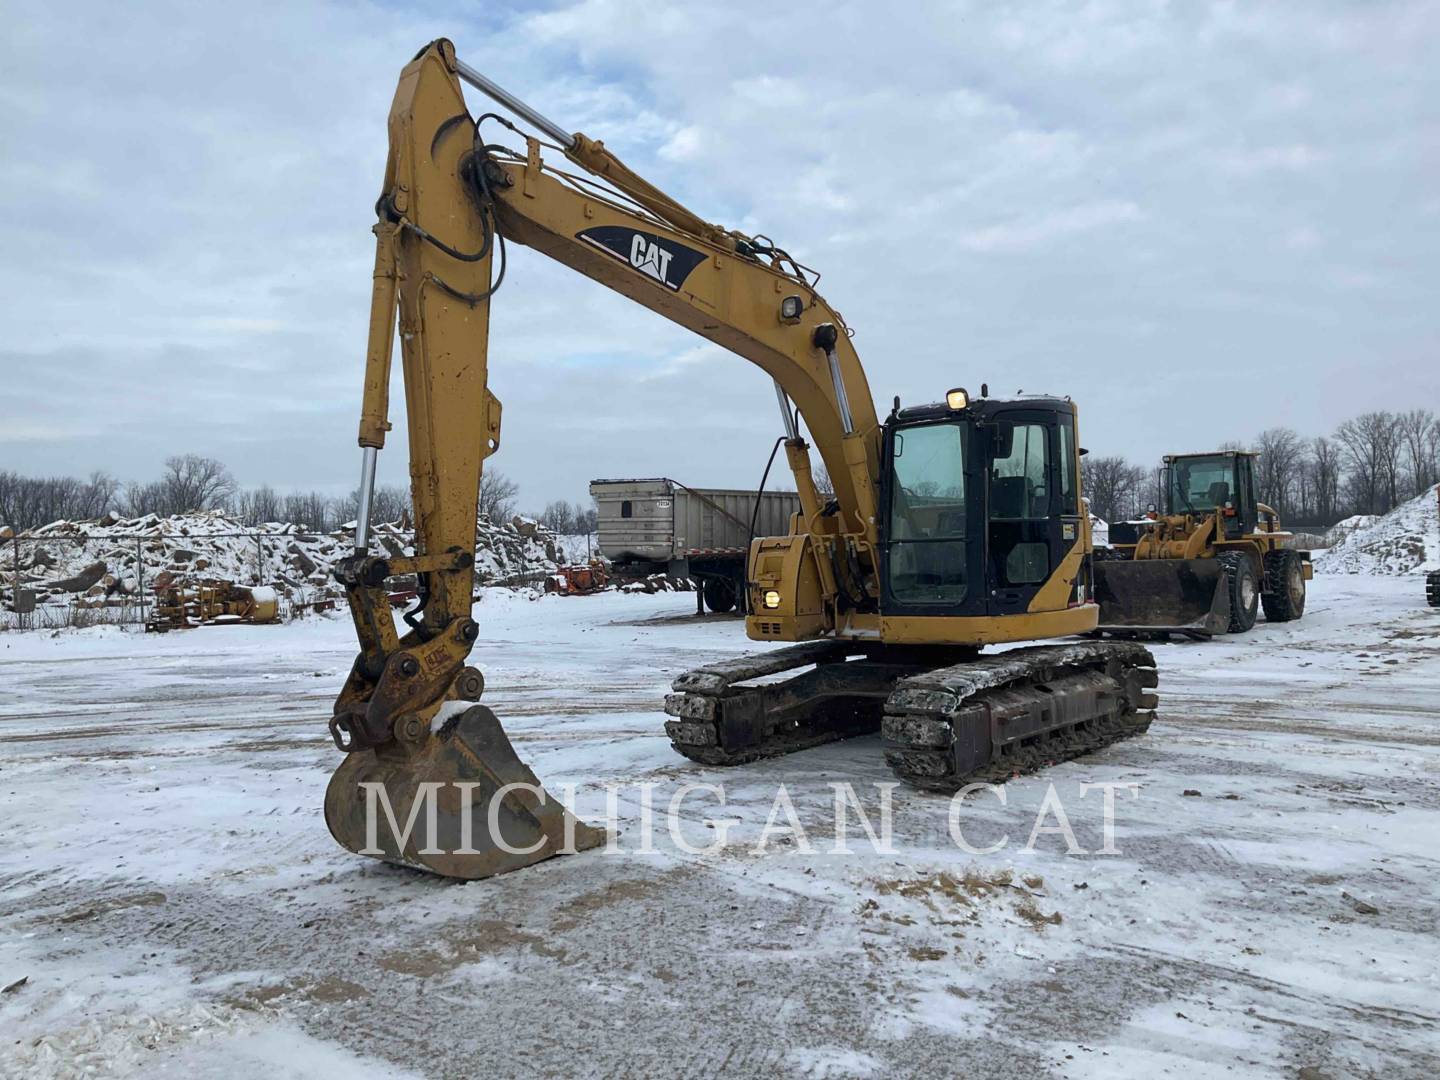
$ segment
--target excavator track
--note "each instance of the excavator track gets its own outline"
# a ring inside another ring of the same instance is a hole
[[[921,789],[953,792],[970,783],[998,783],[1090,752],[1145,732],[1153,719],[1158,678],[1150,650],[1131,642],[1097,642],[1016,649],[905,679],[887,699],[882,729],[886,760],[901,779]]]
[[[1022,648],[984,657],[960,648],[938,663],[936,654],[869,648],[845,642],[818,642],[733,659],[690,671],[677,678],[666,701],[666,730],[677,753],[707,765],[737,765],[879,730],[884,734],[886,759],[901,779],[926,790],[953,791],[971,782],[997,783],[1145,732],[1153,718],[1157,678],[1151,652],[1132,642],[1092,642]],[[805,668],[788,679],[763,681]]]
[[[677,753],[706,765],[736,765],[795,752],[831,741],[879,731],[886,697],[901,678],[928,670],[925,665],[906,661],[899,650],[873,651],[849,642],[827,641],[806,643],[715,663],[688,672],[675,679],[665,704],[666,730]],[[755,682],[807,668],[781,681]],[[953,650],[956,660],[966,651]]]

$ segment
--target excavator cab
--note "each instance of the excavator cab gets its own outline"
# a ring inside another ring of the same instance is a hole
[[[1026,612],[1082,539],[1077,483],[1074,405],[1066,399],[970,400],[966,394],[964,408],[953,409],[948,402],[896,410],[884,425],[882,461],[881,608],[887,615],[929,617],[994,617]]]

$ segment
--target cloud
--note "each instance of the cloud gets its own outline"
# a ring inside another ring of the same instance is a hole
[[[1293,144],[1228,151],[1221,154],[1218,160],[1220,168],[1226,172],[1241,176],[1274,171],[1306,172],[1315,169],[1324,162],[1324,155],[1312,147],[1302,144]]]
[[[976,252],[1028,252],[1037,250],[1072,234],[1101,229],[1113,225],[1137,221],[1144,215],[1134,203],[1111,201],[1094,203],[1069,208],[1034,219],[1024,219],[988,226],[962,233],[959,239],[961,246]]]

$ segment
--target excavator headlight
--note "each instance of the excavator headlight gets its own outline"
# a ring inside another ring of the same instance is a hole
[[[968,393],[962,388],[956,388],[948,391],[946,395],[946,402],[949,409],[957,411],[965,409],[968,405]]]
[[[780,307],[780,317],[783,322],[792,323],[798,321],[804,309],[803,298],[797,295],[783,297]]]
[[[776,590],[768,590],[763,594],[762,601],[764,608],[769,609],[775,609],[780,606],[782,598],[780,592]]]

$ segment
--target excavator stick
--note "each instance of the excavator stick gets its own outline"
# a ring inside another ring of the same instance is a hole
[[[1226,632],[1230,616],[1230,600],[1225,565],[1219,559],[1154,559],[1099,561],[1094,564],[1095,595],[1100,607],[1099,631],[1119,636],[1180,635],[1201,639]]]
[[[583,824],[550,796],[520,760],[493,712],[477,703],[484,689],[480,671],[462,666],[480,632],[472,614],[477,505],[483,460],[499,448],[501,408],[487,385],[488,297],[496,286],[491,263],[503,242],[476,172],[476,132],[455,75],[454,51],[446,41],[425,49],[402,73],[389,119],[390,151],[377,212],[375,270],[359,437],[363,455],[354,554],[335,568],[346,591],[361,650],[329,724],[343,758],[324,798],[327,824],[339,844],[357,853],[462,879],[481,879],[603,844],[606,833]],[[369,525],[378,452],[390,427],[388,391],[397,325],[401,344],[416,534],[414,554],[378,555],[369,548]],[[400,576],[414,581],[419,605],[402,616],[410,631],[398,636],[385,584]]]
[[[444,704],[427,731],[422,731],[413,749],[396,741],[377,748],[351,751],[332,777],[325,796],[325,818],[335,840],[352,851],[451,877],[474,880],[509,872],[560,854],[571,854],[602,845],[606,832],[582,823],[544,790],[531,770],[521,762],[492,710],[466,701]]]

